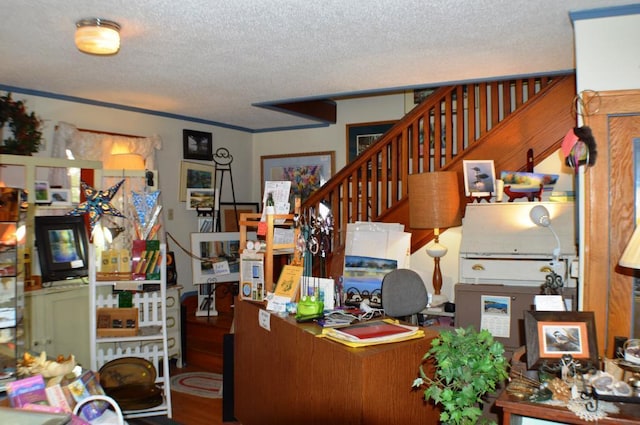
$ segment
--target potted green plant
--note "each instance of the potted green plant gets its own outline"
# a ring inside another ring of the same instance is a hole
[[[442,331],[438,337],[433,339],[430,350],[425,354],[419,369],[420,377],[413,382],[413,388],[425,387],[424,394],[425,400],[431,400],[442,408],[440,416],[441,422],[452,425],[467,425],[479,423],[482,413],[481,405],[486,394],[495,391],[498,385],[508,378],[508,360],[504,357],[504,346],[494,339],[490,332],[486,330],[477,331],[470,327],[466,329],[460,328],[450,331]],[[425,371],[430,370],[432,364],[434,368],[433,379]]]

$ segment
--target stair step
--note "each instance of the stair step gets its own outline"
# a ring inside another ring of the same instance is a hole
[[[196,316],[195,312],[197,308],[197,297],[189,297],[183,301],[187,311],[183,331],[186,339],[185,362],[188,366],[215,373],[222,373],[223,363],[223,341],[224,335],[229,333],[233,322],[233,310],[231,306],[232,300],[221,297],[216,299],[217,316]]]
[[[217,352],[206,351],[190,348],[187,349],[186,356],[186,364],[190,367],[196,367],[205,371],[216,373],[222,373],[223,367],[223,362],[222,349],[221,346]]]

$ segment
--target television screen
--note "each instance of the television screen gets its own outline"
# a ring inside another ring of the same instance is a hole
[[[43,282],[52,282],[88,276],[88,240],[84,217],[80,216],[35,216],[35,234],[42,279]]]

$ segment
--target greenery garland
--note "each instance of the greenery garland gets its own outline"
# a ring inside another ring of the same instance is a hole
[[[28,115],[23,101],[14,101],[11,97],[11,92],[4,96],[0,96],[0,129],[8,122],[9,126],[13,133],[13,137],[5,139],[0,147],[0,153],[6,154],[29,155],[38,152],[42,137],[42,132],[39,130],[43,122],[32,112]]]

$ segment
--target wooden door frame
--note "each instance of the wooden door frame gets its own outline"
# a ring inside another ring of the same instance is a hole
[[[585,124],[591,127],[598,148],[596,164],[585,171],[584,206],[584,240],[583,311],[593,311],[596,323],[599,353],[613,358],[613,336],[630,337],[631,330],[633,294],[631,277],[628,270],[621,270],[618,261],[634,228],[633,163],[633,147],[631,143],[622,143],[632,136],[625,128],[631,127],[631,122],[625,118],[640,116],[640,89],[619,91],[593,92],[583,97],[585,108]]]

